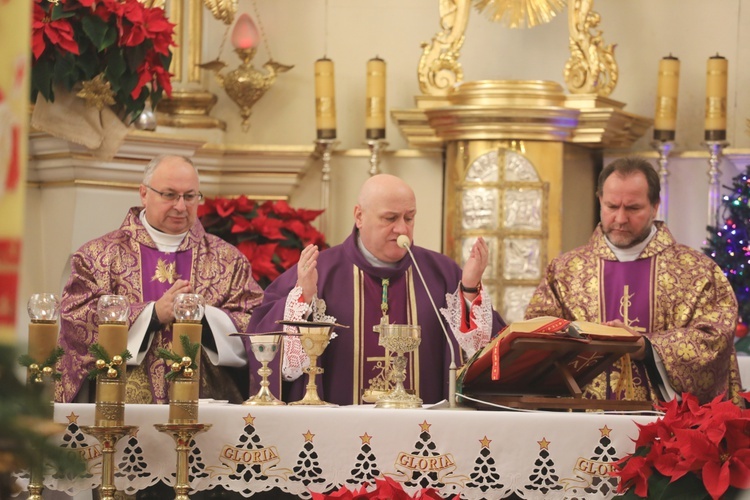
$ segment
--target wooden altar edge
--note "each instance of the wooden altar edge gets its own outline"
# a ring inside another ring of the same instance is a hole
[[[584,398],[581,389],[624,355],[636,352],[639,348],[638,343],[618,340],[591,340],[584,342],[563,338],[548,338],[530,337],[518,332],[502,340],[492,364],[499,364],[499,380],[492,380],[492,365],[487,363],[487,356],[472,359],[469,363],[477,363],[479,370],[464,369],[458,379],[458,392],[489,403],[514,408],[533,409],[628,411],[654,410],[652,401],[599,400]],[[469,405],[489,408],[492,406],[465,400]]]

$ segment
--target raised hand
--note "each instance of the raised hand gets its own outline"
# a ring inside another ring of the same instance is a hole
[[[487,244],[482,237],[478,237],[472,247],[468,258],[464,266],[461,281],[464,287],[469,288],[477,288],[481,280],[482,276],[487,266],[489,258],[489,249]]]
[[[318,279],[317,262],[319,251],[316,245],[311,244],[302,250],[297,266],[297,285],[302,288],[302,296],[304,301],[309,304],[314,296],[317,294],[317,283]]]

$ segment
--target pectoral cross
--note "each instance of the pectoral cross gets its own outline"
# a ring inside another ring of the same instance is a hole
[[[644,332],[647,330],[642,327],[634,326],[633,323],[639,322],[639,318],[629,319],[629,308],[632,304],[631,299],[635,294],[629,294],[629,285],[625,285],[622,298],[620,300],[620,309],[619,311],[623,319],[623,323],[634,330],[640,332]]]

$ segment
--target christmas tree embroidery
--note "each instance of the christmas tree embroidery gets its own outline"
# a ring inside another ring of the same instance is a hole
[[[366,433],[362,436],[358,436],[361,440],[361,447],[356,459],[354,467],[350,473],[352,477],[345,482],[348,484],[358,486],[366,482],[372,484],[374,484],[376,478],[380,478],[381,474],[378,468],[376,456],[372,451],[370,440],[373,438]]]
[[[125,440],[122,461],[117,464],[115,475],[118,477],[124,477],[128,485],[138,478],[146,478],[153,475],[147,471],[147,463],[143,455],[143,451],[137,436],[138,428],[134,428]]]
[[[559,477],[556,472],[554,462],[549,452],[549,445],[552,444],[543,437],[542,441],[538,441],[540,450],[534,465],[533,473],[529,477],[529,484],[525,485],[526,490],[537,491],[546,494],[551,491],[559,490],[563,488],[559,483]]]
[[[591,458],[590,463],[589,472],[592,476],[591,485],[584,490],[589,493],[601,493],[603,497],[607,497],[616,491],[618,479],[607,474],[613,469],[612,464],[618,460],[617,454],[616,450],[612,444],[610,437],[611,430],[606,425],[598,430],[601,434],[598,445],[595,447],[594,454]],[[606,467],[602,468],[601,464],[606,464]],[[592,466],[595,464],[600,466]]]
[[[79,478],[92,478],[90,462],[95,458],[99,464],[101,460],[101,452],[99,444],[89,444],[86,434],[83,433],[77,423],[79,416],[72,412],[67,418],[68,422],[65,433],[62,438],[62,442],[61,447],[80,453],[81,456],[87,464],[85,471]],[[66,477],[56,472],[53,476],[57,479],[65,479],[72,480],[77,478],[71,477]]]
[[[410,478],[404,483],[406,486],[413,487],[425,488],[429,487],[440,490],[445,486],[440,480],[439,470],[412,468],[410,472]],[[429,430],[432,424],[428,424],[425,419],[420,426],[421,430],[419,438],[415,445],[415,450],[414,455],[420,457],[439,457],[440,453],[436,451],[437,446],[433,441]]]
[[[470,480],[467,484],[467,487],[480,490],[484,493],[491,489],[499,489],[505,487],[500,481],[500,475],[497,470],[494,459],[489,448],[491,441],[485,435],[482,440],[479,440],[481,447],[478,457],[476,458],[474,467],[470,476]]]
[[[246,424],[243,429],[243,433],[239,438],[239,445],[236,447],[241,450],[255,450],[263,448],[260,437],[256,432],[254,425],[254,418],[249,413],[244,419]],[[263,464],[259,463],[248,464],[242,463],[237,463],[236,472],[227,476],[234,481],[240,480],[245,482],[249,482],[255,480],[267,480],[268,478],[264,473]]]
[[[310,484],[317,483],[322,483],[326,481],[322,476],[322,468],[320,467],[319,458],[314,446],[313,439],[315,435],[308,430],[303,436],[305,440],[303,447],[298,456],[296,464],[293,468],[293,474],[289,479],[293,481],[299,481],[307,488]]]

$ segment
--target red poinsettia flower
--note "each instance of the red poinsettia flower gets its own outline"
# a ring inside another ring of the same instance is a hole
[[[74,37],[74,30],[67,18],[52,20],[49,12],[46,12],[36,0],[33,7],[32,40],[32,51],[35,59],[38,59],[44,52],[47,46],[46,40],[63,53],[67,52],[80,55],[78,44]]]
[[[326,248],[325,238],[309,221],[301,220],[314,213],[319,215],[322,211],[299,210],[292,209],[286,201],[266,201],[259,204],[243,195],[233,199],[221,198],[206,199],[204,204],[198,207],[198,215],[207,233],[216,235],[237,246],[240,251],[247,256],[253,267],[253,275],[261,286],[265,287],[280,274],[298,262],[301,251],[310,241],[322,249]],[[269,247],[263,246],[275,244],[275,251],[271,252]]]
[[[137,99],[146,85],[156,83],[163,89],[167,96],[171,96],[171,90],[172,90],[170,77],[171,75],[163,66],[161,62],[157,60],[158,55],[154,53],[150,53],[144,60],[137,70],[139,77],[137,84],[131,92],[131,98]]]

